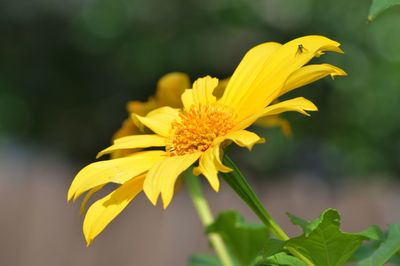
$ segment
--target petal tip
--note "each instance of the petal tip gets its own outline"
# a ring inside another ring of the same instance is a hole
[[[171,199],[165,200],[164,198],[163,201],[163,208],[165,211],[170,204],[171,202]]]
[[[98,159],[105,154],[104,149],[102,152],[101,150],[98,154],[97,152],[96,159]]]
[[[212,186],[213,190],[218,193],[220,188],[220,182],[218,181],[217,183]]]
[[[158,205],[157,204],[159,194],[158,196],[158,194],[150,193],[146,188],[144,185],[143,190],[145,194],[149,200],[153,205],[154,206]]]
[[[92,240],[88,240],[87,238],[86,242],[86,246],[87,248],[92,244]]]
[[[67,195],[67,202],[71,202],[75,195],[75,191],[74,193],[70,188]]]

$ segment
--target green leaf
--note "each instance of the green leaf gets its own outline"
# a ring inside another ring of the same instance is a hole
[[[328,209],[322,213],[320,217],[310,222],[308,222],[292,215],[290,216],[292,221],[302,227],[304,232],[301,236],[293,238],[287,241],[286,247],[291,247],[295,248],[306,257],[312,261],[315,265],[322,266],[339,266],[344,264],[352,255],[360,245],[365,238],[364,236],[356,234],[344,233],[340,231],[340,217],[337,211],[333,209]]]
[[[268,239],[266,242],[262,251],[262,256],[266,258],[274,255],[283,251],[284,247],[287,244],[285,243],[287,242],[274,239]]]
[[[384,239],[385,237],[384,233],[377,225],[373,225],[371,226],[365,230],[357,234],[365,237],[368,239],[373,240],[377,240],[379,241]]]
[[[302,228],[305,233],[310,231],[311,227],[310,229],[309,226],[310,222],[294,215],[290,213],[287,213],[288,216],[293,225],[298,225]]]
[[[373,1],[370,7],[369,12],[368,19],[369,21],[373,21],[376,17],[387,9],[396,5],[400,5],[400,0],[373,0]]]
[[[196,254],[192,256],[191,257],[188,266],[222,266],[219,261],[217,257],[210,255]]]
[[[390,264],[391,262],[391,264],[399,266],[400,264],[400,254],[396,254],[396,255],[392,257],[389,261]]]
[[[252,224],[247,223],[237,212],[229,211],[231,212],[225,212],[220,214],[213,224],[207,227],[207,233],[217,233],[221,236],[231,253],[235,258],[240,266],[246,266],[251,265],[266,243],[268,238],[268,230],[264,225]]]
[[[307,237],[312,232],[320,225],[323,220],[323,219],[331,221],[339,226],[340,224],[340,217],[337,211],[331,211],[328,209],[329,210],[325,211],[323,215],[322,215],[318,218],[310,222],[303,219],[292,214],[288,213],[287,214],[292,223],[301,227],[302,227],[304,233]]]
[[[377,241],[373,240],[375,241],[370,241],[366,243],[359,247],[353,255],[351,261],[359,261],[363,260],[371,255],[379,246],[381,242],[382,241]]]
[[[274,239],[268,239],[261,254],[257,259],[254,265],[255,266],[279,265],[301,266],[305,266],[304,262],[297,258],[284,252],[284,248],[286,244],[286,241],[282,241]]]
[[[389,228],[386,239],[382,242],[379,246],[370,256],[363,260],[358,263],[357,266],[378,266],[383,265],[393,256],[400,250],[400,224],[394,224],[389,226]]]
[[[260,261],[253,266],[301,266],[305,266],[304,262],[303,262],[297,258],[287,254],[283,252],[281,252],[274,255]]]

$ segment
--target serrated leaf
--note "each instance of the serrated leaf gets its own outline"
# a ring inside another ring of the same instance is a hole
[[[191,257],[188,266],[222,266],[219,261],[217,257],[210,255],[196,254],[192,256]]]
[[[369,21],[373,21],[376,17],[387,9],[394,6],[399,5],[400,5],[400,0],[373,0],[373,1],[370,7],[369,12],[368,19]]]
[[[366,238],[360,235],[345,233],[340,231],[340,216],[336,210],[332,209],[328,209],[322,213],[320,217],[310,222],[306,223],[303,221],[300,226],[302,227],[304,232],[301,236],[293,238],[287,241],[287,247],[292,247],[296,249],[316,265],[321,266],[339,266],[344,264],[352,255],[360,245],[362,241]],[[297,223],[298,219],[295,219],[295,223]]]
[[[287,213],[287,214],[289,218],[292,223],[292,224],[300,226],[303,230],[304,233],[307,234],[311,231],[310,230],[312,231],[310,227],[310,222],[306,220],[294,215],[290,213]]]
[[[303,262],[297,258],[287,254],[283,252],[281,252],[274,255],[260,261],[253,266],[305,266],[304,262]]]
[[[229,211],[231,212],[225,212],[220,214],[213,224],[207,227],[207,233],[218,233],[222,237],[230,252],[235,258],[240,266],[246,266],[251,265],[264,246],[268,238],[268,230],[264,225],[252,224],[247,223],[237,212]]]
[[[394,254],[400,250],[400,224],[395,224],[389,226],[387,237],[371,255],[357,264],[357,266],[377,266],[384,265]]]
[[[310,222],[294,215],[289,213],[287,213],[288,216],[292,223],[301,227],[302,227],[304,234],[307,236],[319,226],[323,219],[327,219],[331,221],[339,226],[340,224],[340,217],[337,211],[335,211],[332,209],[328,209],[318,218]]]

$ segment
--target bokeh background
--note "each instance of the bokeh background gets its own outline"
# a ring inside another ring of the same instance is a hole
[[[110,144],[110,138],[126,117],[125,105],[130,100],[145,100],[154,93],[157,81],[163,74],[173,71],[187,72],[193,79],[207,74],[222,78],[230,76],[246,51],[254,45],[267,41],[285,42],[301,35],[321,34],[341,42],[345,55],[326,55],[318,60],[338,65],[347,71],[348,77],[332,80],[328,78],[294,92],[289,97],[304,96],[316,103],[320,109],[309,118],[294,114],[284,114],[293,127],[293,137],[284,137],[279,129],[254,129],[267,139],[267,144],[255,147],[253,151],[233,150],[233,158],[242,168],[279,221],[293,234],[299,232],[288,224],[285,212],[290,211],[310,219],[318,215],[323,208],[336,207],[343,213],[343,227],[349,230],[360,230],[372,223],[383,225],[400,220],[398,209],[400,202],[400,120],[398,107],[400,103],[400,8],[392,8],[371,23],[367,22],[370,1],[268,0],[130,0],[52,0],[0,0],[0,265],[11,265],[185,265],[189,254],[195,251],[208,252],[207,242],[185,192],[180,193],[167,211],[152,207],[142,195],[95,241],[92,247],[86,249],[80,227],[82,220],[78,215],[78,204],[66,205],[66,191],[74,175],[81,167],[94,160],[95,153]],[[251,220],[257,221],[226,186],[217,195],[207,189],[214,210],[229,208],[239,209]]]

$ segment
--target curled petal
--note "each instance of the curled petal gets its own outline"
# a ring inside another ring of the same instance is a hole
[[[343,70],[339,68],[329,64],[317,64],[315,65],[308,65],[300,68],[291,74],[285,84],[279,95],[279,96],[284,94],[295,89],[306,85],[323,78],[329,75],[333,78],[335,76],[343,76],[348,75]]]
[[[213,149],[214,157],[214,162],[216,166],[216,169],[220,172],[227,173],[232,171],[234,170],[224,165],[221,161],[221,158],[224,156],[220,153],[223,152],[219,146],[218,147]]]
[[[226,140],[230,140],[236,143],[237,145],[241,147],[245,147],[251,150],[254,145],[258,143],[264,143],[265,141],[266,140],[260,137],[256,134],[252,132],[245,130],[237,130],[229,133],[223,137]]]
[[[276,115],[284,112],[291,111],[295,111],[308,116],[310,115],[306,111],[317,111],[318,109],[312,102],[302,97],[298,97],[296,98],[280,102],[276,104],[271,105],[259,112],[248,118],[244,120],[240,123],[235,126],[236,130],[248,127],[261,117],[268,116]]]
[[[209,149],[202,154],[199,161],[199,166],[196,168],[195,173],[201,173],[205,176],[209,183],[212,188],[217,192],[219,191],[220,183],[218,177],[218,171],[217,166],[215,162],[215,156],[214,149],[219,149],[219,147],[215,147]]]

